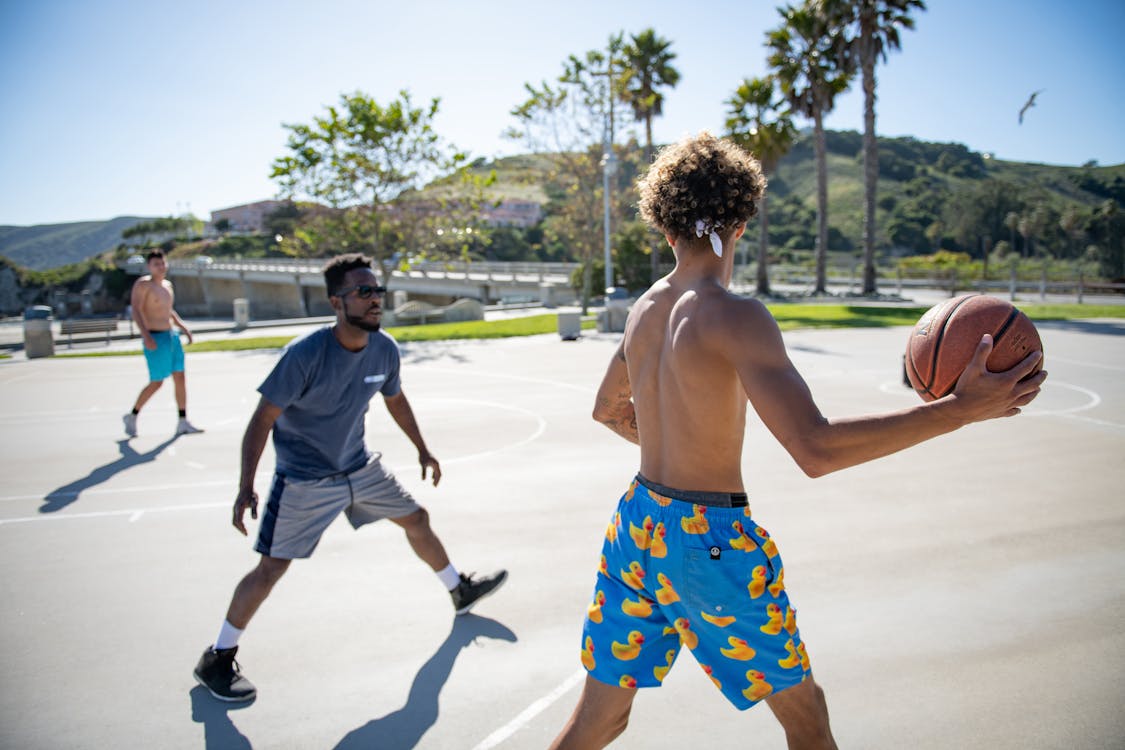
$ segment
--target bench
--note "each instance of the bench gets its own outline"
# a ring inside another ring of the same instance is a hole
[[[116,331],[118,323],[116,319],[110,318],[79,318],[75,319],[65,319],[60,322],[60,333],[67,336],[68,348],[72,348],[74,335],[104,333],[106,345],[110,343],[110,334]]]

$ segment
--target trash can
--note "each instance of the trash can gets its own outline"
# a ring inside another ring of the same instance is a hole
[[[565,311],[560,311],[557,315],[559,336],[565,341],[573,341],[578,339],[581,334],[581,311],[577,310],[569,310]]]
[[[237,298],[233,300],[233,310],[234,326],[236,330],[241,330],[247,328],[250,320],[248,299],[242,298]]]
[[[36,358],[54,356],[54,342],[51,324],[53,320],[52,311],[49,306],[38,305],[27,308],[24,315],[24,343],[25,353],[28,358]]]

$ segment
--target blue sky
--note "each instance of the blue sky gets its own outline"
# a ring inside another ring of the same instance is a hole
[[[437,131],[473,156],[497,156],[520,151],[499,134],[513,123],[508,111],[524,98],[523,83],[556,78],[567,55],[602,46],[612,31],[636,32],[650,26],[672,42],[682,82],[666,96],[665,115],[655,123],[654,138],[663,143],[702,129],[722,131],[725,100],[743,77],[765,74],[764,33],[779,23],[774,1],[572,0],[557,3],[505,0],[365,0],[184,2],[107,0],[0,0],[0,224],[26,225],[141,215],[196,214],[274,196],[277,187],[268,178],[271,161],[284,153],[285,123],[308,122],[343,92],[361,90],[385,102],[405,87],[419,101],[442,97]],[[1104,165],[1125,163],[1125,56],[1118,38],[1125,25],[1125,4],[1119,0],[931,0],[928,11],[916,14],[917,30],[903,34],[903,49],[878,68],[878,133],[963,144],[1003,159],[1074,165],[1093,159]],[[825,122],[832,129],[862,130],[862,96],[855,85]],[[1020,126],[1017,113],[1032,90],[1045,89]]]

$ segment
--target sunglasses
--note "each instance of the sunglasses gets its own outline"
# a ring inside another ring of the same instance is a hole
[[[387,291],[386,287],[375,285],[376,286],[366,285],[358,285],[338,290],[333,296],[342,298],[354,291],[356,292],[358,297],[362,299],[370,299],[373,295],[384,296]]]

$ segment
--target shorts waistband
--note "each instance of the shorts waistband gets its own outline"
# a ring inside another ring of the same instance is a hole
[[[733,493],[683,490],[667,487],[649,480],[638,473],[635,480],[648,489],[665,496],[673,499],[700,505],[716,507],[748,507],[748,501],[746,493]]]

